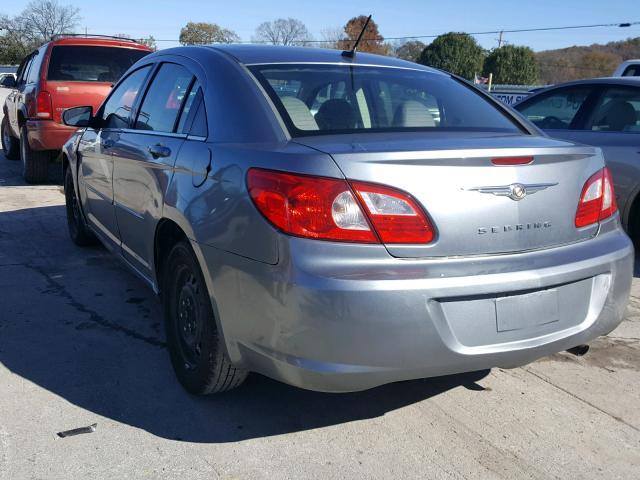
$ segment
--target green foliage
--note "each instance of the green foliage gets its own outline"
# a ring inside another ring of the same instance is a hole
[[[442,69],[470,80],[475,74],[481,72],[484,58],[484,51],[478,44],[473,37],[465,33],[459,33],[451,32],[446,34],[438,36],[431,44],[424,48],[419,59],[419,63],[433,67]]]
[[[492,50],[485,59],[483,72],[486,78],[492,72],[494,84],[529,85],[536,83],[538,76],[538,69],[534,52],[529,47],[519,46],[508,45]]]
[[[203,22],[188,22],[186,26],[181,29],[180,33],[179,40],[182,45],[192,45],[218,43],[234,43],[240,40],[238,35],[233,31],[223,28],[216,24]]]

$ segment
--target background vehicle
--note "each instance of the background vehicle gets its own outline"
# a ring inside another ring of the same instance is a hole
[[[15,86],[3,105],[4,116],[2,123],[2,144],[5,155],[8,159],[22,159],[24,179],[31,184],[46,180],[49,161],[57,156],[62,146],[75,130],[61,123],[62,110],[79,105],[91,105],[97,108],[109,92],[113,83],[135,62],[151,51],[147,46],[125,39],[98,37],[63,36],[43,45],[26,57],[19,67]]]
[[[98,238],[157,291],[162,291],[168,347],[177,377],[187,390],[202,395],[239,386],[248,371],[255,371],[303,388],[326,391],[353,391],[401,380],[521,364],[586,342],[615,328],[622,318],[630,290],[633,264],[631,243],[620,227],[610,177],[598,148],[550,139],[498,101],[443,72],[397,59],[359,53],[350,58],[334,50],[263,46],[219,46],[166,49],[138,61],[124,76],[94,116],[90,106],[65,111],[65,122],[84,127],[65,144],[63,155],[69,234],[79,246]]]
[[[640,59],[636,59],[632,60],[628,60],[620,64],[616,69],[613,74],[614,77],[625,77],[629,76],[640,77]]]
[[[623,224],[635,241],[640,241],[640,78],[624,77],[584,80],[561,84],[542,90],[514,106],[524,116],[553,137],[600,147],[612,173]]]
[[[15,87],[15,78],[16,80],[15,74],[11,73],[0,73],[0,87],[11,88]]]

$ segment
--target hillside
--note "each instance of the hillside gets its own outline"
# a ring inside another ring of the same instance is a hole
[[[542,51],[536,54],[538,62],[541,83],[553,83],[591,77],[609,76],[622,61],[633,58],[640,58],[640,36],[623,41],[612,42],[605,44],[595,44],[588,46],[575,46],[561,49]]]

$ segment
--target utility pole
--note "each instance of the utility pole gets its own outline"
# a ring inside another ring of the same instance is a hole
[[[500,31],[499,33],[498,44],[498,48],[501,48],[503,41],[503,31]]]

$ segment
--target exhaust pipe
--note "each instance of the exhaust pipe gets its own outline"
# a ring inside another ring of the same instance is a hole
[[[579,345],[575,347],[568,349],[567,352],[578,357],[583,356],[588,352],[590,348],[589,345],[583,344],[584,345]]]

